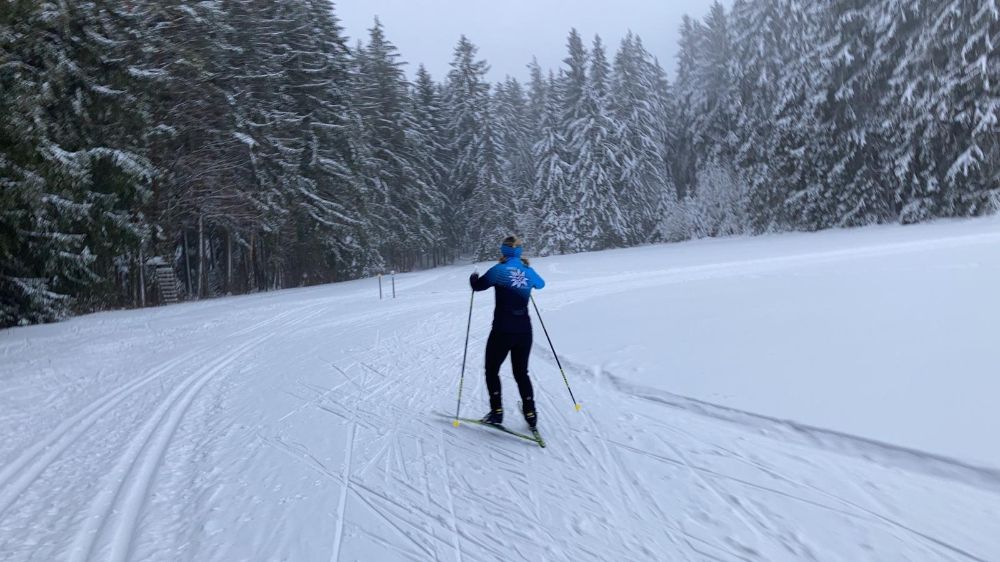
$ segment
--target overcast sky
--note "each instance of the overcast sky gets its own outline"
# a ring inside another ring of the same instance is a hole
[[[449,70],[453,49],[461,34],[465,34],[479,49],[480,58],[485,58],[491,66],[489,80],[500,81],[508,74],[522,80],[527,77],[526,66],[535,55],[544,69],[557,69],[566,55],[566,39],[570,28],[576,27],[589,47],[595,33],[600,34],[611,59],[621,39],[629,29],[641,36],[647,48],[673,76],[679,25],[684,13],[700,18],[708,12],[712,0],[335,0],[335,10],[353,47],[359,38],[367,39],[367,32],[377,14],[386,30],[387,36],[397,47],[407,64],[406,71],[412,76],[420,62],[424,64],[436,80],[442,80]],[[723,5],[729,8],[732,0],[722,0]]]

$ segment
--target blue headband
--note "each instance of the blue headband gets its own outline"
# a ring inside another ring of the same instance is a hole
[[[501,245],[500,249],[503,256],[509,258],[519,258],[522,253],[522,247],[512,247],[504,245]]]

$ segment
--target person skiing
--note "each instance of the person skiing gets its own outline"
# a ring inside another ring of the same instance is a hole
[[[501,259],[482,276],[474,272],[470,277],[470,285],[474,291],[484,291],[491,287],[495,288],[495,305],[492,329],[487,341],[485,356],[485,374],[491,410],[481,421],[493,425],[501,425],[503,421],[501,386],[499,370],[509,353],[511,357],[512,371],[522,399],[522,410],[525,420],[533,432],[537,428],[537,413],[534,401],[532,384],[528,375],[528,363],[532,342],[532,324],[527,310],[532,288],[541,289],[545,286],[544,280],[530,267],[527,259],[522,256],[522,241],[514,235],[503,239],[500,247]]]

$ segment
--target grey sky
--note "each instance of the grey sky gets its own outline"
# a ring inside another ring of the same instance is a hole
[[[611,58],[621,39],[629,29],[641,36],[647,48],[673,76],[679,25],[684,13],[700,18],[708,12],[712,0],[343,0],[335,1],[335,10],[353,46],[359,38],[366,39],[375,15],[379,16],[389,39],[398,47],[411,77],[419,63],[424,63],[436,80],[442,80],[448,71],[454,45],[463,32],[479,49],[479,55],[491,64],[490,79],[498,82],[507,74],[523,80],[527,75],[526,66],[535,55],[544,69],[557,69],[566,55],[566,39],[570,28],[576,27],[589,47],[595,33],[600,34]],[[721,0],[728,10],[732,0]]]

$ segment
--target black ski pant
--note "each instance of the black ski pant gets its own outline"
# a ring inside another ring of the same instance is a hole
[[[513,374],[522,399],[522,409],[524,413],[534,412],[533,387],[528,375],[528,364],[532,341],[532,333],[502,333],[494,330],[490,333],[487,343],[485,355],[485,369],[486,381],[490,399],[490,408],[494,410],[502,408],[501,383],[499,375],[499,371],[508,354],[510,354]]]

